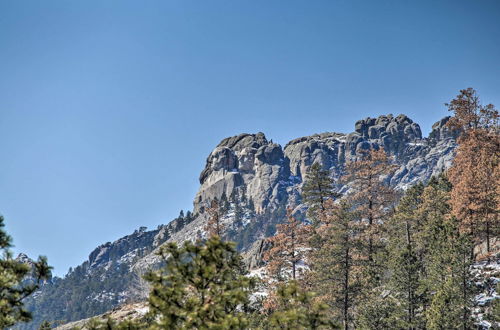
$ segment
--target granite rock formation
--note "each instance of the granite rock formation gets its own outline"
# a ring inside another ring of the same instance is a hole
[[[333,177],[337,178],[342,175],[342,170],[346,162],[356,159],[364,150],[384,148],[394,159],[399,168],[389,180],[398,189],[405,189],[414,182],[427,180],[450,166],[452,161],[456,135],[452,134],[445,125],[449,117],[444,118],[435,124],[429,137],[423,139],[420,126],[405,115],[388,115],[375,118],[367,118],[356,122],[354,132],[348,134],[338,133],[324,133],[298,138],[289,142],[284,148],[267,140],[263,133],[251,134],[243,134],[225,139],[212,151],[200,176],[201,187],[194,201],[194,212],[202,211],[214,198],[221,199],[224,194],[227,198],[241,187],[245,187],[248,197],[254,201],[257,212],[263,212],[266,208],[278,206],[281,201],[292,198],[294,204],[299,204],[301,186],[305,176],[311,165],[317,162],[325,169],[329,169]]]

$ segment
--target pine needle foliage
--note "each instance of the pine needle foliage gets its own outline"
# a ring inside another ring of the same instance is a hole
[[[346,171],[343,181],[350,184],[351,192],[347,197],[360,218],[359,220],[365,224],[365,228],[360,235],[364,238],[365,244],[365,250],[364,254],[370,267],[375,268],[375,256],[383,246],[383,224],[388,218],[395,202],[395,193],[393,189],[384,179],[391,175],[395,169],[390,159],[384,150],[381,148],[377,150],[373,149],[363,153],[360,158],[347,164]],[[369,270],[376,273],[376,269]],[[373,274],[370,276],[377,276]]]
[[[331,200],[325,204],[326,210],[322,213],[321,226],[317,229],[320,245],[311,254],[311,271],[308,277],[312,284],[312,290],[319,293],[318,298],[329,306],[334,318],[342,320],[343,328],[347,329],[353,323],[353,310],[359,302],[362,274],[359,260],[360,246],[358,238],[359,230],[359,223],[355,221],[356,216],[347,200],[342,200],[337,205]]]
[[[389,256],[387,262],[388,268],[391,272],[391,276],[389,280],[388,286],[393,293],[395,304],[393,313],[398,316],[400,327],[408,329],[416,329],[423,328],[425,323],[422,313],[422,309],[425,302],[426,296],[421,290],[425,275],[424,261],[423,256],[427,248],[421,238],[421,234],[424,224],[423,218],[421,213],[422,197],[424,189],[424,185],[420,183],[408,189],[405,195],[400,201],[394,215],[388,222],[388,234],[389,238],[388,251]]]
[[[208,237],[219,236],[217,237],[222,237],[225,229],[225,225],[221,222],[223,213],[222,208],[216,197],[215,199],[211,201],[210,208],[207,209],[208,215],[208,220],[205,227],[205,231],[207,232]]]
[[[194,244],[186,241],[181,248],[174,243],[169,243],[161,248],[159,254],[166,264],[165,268],[149,273],[145,277],[152,287],[149,298],[150,306],[150,317],[156,320],[152,328],[159,329],[243,329],[249,324],[245,310],[249,303],[249,296],[255,286],[255,280],[244,275],[241,258],[235,250],[234,243],[224,242],[217,236],[213,236],[204,244]]]
[[[31,320],[31,313],[24,308],[23,300],[32,294],[38,289],[41,282],[49,278],[51,274],[46,257],[39,257],[38,261],[34,263],[34,268],[33,270],[27,265],[13,259],[10,249],[12,247],[11,238],[4,230],[4,218],[0,215],[0,248],[2,255],[0,258],[0,328],[4,329],[12,326],[19,322],[27,322]],[[24,281],[30,275],[34,276],[32,281]]]
[[[48,321],[44,321],[40,324],[39,329],[40,330],[48,330],[52,329],[52,326],[50,322]]]
[[[326,201],[338,198],[340,195],[335,191],[334,182],[328,170],[323,170],[321,165],[316,162],[309,169],[306,175],[302,189],[302,197],[305,204],[308,205],[308,217],[313,220],[314,225],[318,222],[320,214],[326,210]]]
[[[338,329],[331,321],[328,315],[328,308],[325,304],[313,301],[314,294],[302,290],[297,282],[292,280],[292,281],[280,285],[277,290],[278,306],[275,312],[269,316],[268,325],[267,329],[288,329],[293,330],[320,329]]]
[[[310,226],[302,223],[295,218],[292,213],[292,209],[288,207],[287,214],[287,222],[277,225],[277,234],[267,239],[271,246],[264,256],[264,260],[268,262],[267,267],[268,274],[276,281],[280,282],[290,278],[294,280],[297,279],[298,273],[297,265],[299,261],[304,260],[308,247],[308,241],[310,230]]]

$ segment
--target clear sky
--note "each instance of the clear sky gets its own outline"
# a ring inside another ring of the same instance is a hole
[[[5,216],[8,232],[13,236],[16,249],[32,256],[47,255],[57,274],[64,274],[69,267],[81,263],[97,245],[114,240],[141,226],[155,227],[177,216],[180,209],[190,209],[198,184],[198,176],[210,151],[222,138],[244,132],[263,132],[271,139],[283,145],[292,138],[327,131],[351,132],[357,119],[389,113],[405,113],[419,123],[427,135],[433,122],[448,114],[443,104],[465,87],[475,87],[484,101],[500,105],[500,2],[496,0],[459,1],[354,0],[302,1],[243,0],[113,1],[40,1],[0,0],[0,213]]]

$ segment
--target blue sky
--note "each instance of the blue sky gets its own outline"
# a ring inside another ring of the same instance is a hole
[[[0,0],[0,120],[0,213],[5,216],[8,231],[13,236],[17,251],[27,252],[30,256],[47,255],[59,276],[84,260],[95,246],[122,237],[142,225],[153,228],[177,216],[180,209],[190,209],[198,184],[198,176],[210,151],[222,138],[244,132],[265,132],[267,137],[284,145],[291,138],[327,131],[351,132],[357,119],[389,113],[405,113],[419,123],[426,135],[433,123],[448,113],[442,103],[451,99],[460,88],[475,87],[485,102],[500,104],[500,4],[497,0],[461,1],[337,1],[233,1],[125,1],[27,1]]]

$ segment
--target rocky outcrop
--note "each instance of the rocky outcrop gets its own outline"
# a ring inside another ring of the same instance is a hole
[[[137,256],[144,252],[143,250],[152,246],[155,238],[158,233],[159,229],[152,231],[147,231],[147,227],[141,227],[130,235],[125,236],[112,243],[108,242],[98,247],[91,252],[88,259],[88,269],[90,272],[94,269],[106,265],[110,262],[119,260],[123,260],[123,258],[132,258]]]
[[[451,165],[455,143],[456,133],[449,130],[445,125],[449,117],[444,118],[433,125],[433,129],[429,137],[423,139],[420,126],[405,115],[394,116],[390,114],[372,118],[367,118],[356,122],[353,132],[348,134],[338,133],[321,133],[292,140],[282,149],[280,145],[269,142],[263,133],[251,134],[243,134],[225,139],[209,154],[205,167],[200,176],[201,187],[194,201],[194,211],[201,211],[214,199],[228,198],[243,186],[246,190],[247,196],[253,200],[257,211],[261,213],[280,204],[284,200],[291,199],[295,205],[300,204],[300,194],[302,182],[311,165],[315,163],[321,164],[323,168],[329,170],[334,178],[339,178],[346,162],[354,160],[365,150],[383,148],[392,156],[399,167],[390,181],[397,189],[405,189],[410,185],[418,181],[425,181]]]
[[[194,213],[202,213],[213,199],[230,199],[235,191],[243,187],[252,199],[256,209],[260,211],[268,207],[269,203],[284,198],[286,186],[284,184],[289,178],[289,168],[280,145],[268,141],[263,133],[244,134],[224,139],[208,156],[205,167],[200,176],[201,186],[195,198]]]

